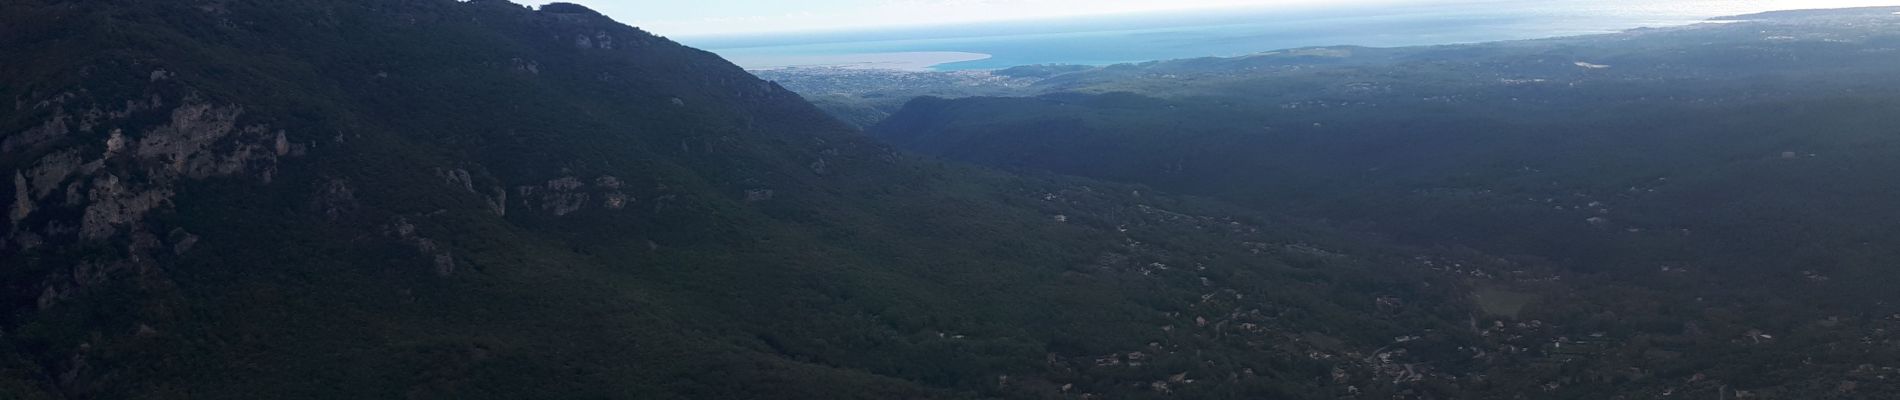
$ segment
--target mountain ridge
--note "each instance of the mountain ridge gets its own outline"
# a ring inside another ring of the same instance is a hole
[[[2,261],[0,392],[19,398],[801,398],[1322,397],[1346,391],[1347,384],[1316,385],[1317,371],[1351,371],[1355,392],[1427,391],[1383,381],[1420,370],[1333,356],[1375,350],[1392,336],[1468,313],[1457,285],[1396,265],[1418,251],[1375,244],[1309,224],[1131,186],[1058,176],[1019,176],[909,156],[866,138],[793,94],[708,54],[594,15],[487,0],[180,1],[30,0],[0,9],[3,51],[23,56],[0,64],[0,98],[12,98],[15,112],[0,118],[9,215]]]

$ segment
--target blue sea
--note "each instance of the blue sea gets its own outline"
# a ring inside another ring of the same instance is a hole
[[[745,67],[759,69],[796,65],[831,64],[847,64],[862,55],[923,52],[987,53],[987,59],[930,66],[937,70],[993,69],[1036,64],[1073,64],[1096,65],[1214,56],[1237,56],[1288,48],[1341,45],[1388,47],[1481,42],[1609,33],[1643,27],[1661,27],[1694,24],[1710,18],[1785,9],[1880,5],[1861,1],[1723,0],[1467,0],[1463,1],[1403,2],[1382,6],[1311,6],[1295,9],[1258,8],[992,23],[848,32],[829,32],[728,37],[677,38],[686,44],[713,51]]]

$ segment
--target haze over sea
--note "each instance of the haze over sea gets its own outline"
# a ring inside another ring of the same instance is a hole
[[[1396,2],[1385,7],[1345,6],[1308,6],[1296,9],[1237,9],[1031,21],[1021,21],[848,32],[825,32],[717,37],[677,38],[688,45],[708,49],[750,69],[821,66],[868,68],[953,70],[992,69],[1035,64],[1075,64],[1098,65],[1213,56],[1228,57],[1296,47],[1347,45],[1382,47],[1465,43],[1609,33],[1638,28],[1689,25],[1717,17],[1786,9],[1864,5],[1854,1],[1732,0],[1478,0],[1445,2]]]

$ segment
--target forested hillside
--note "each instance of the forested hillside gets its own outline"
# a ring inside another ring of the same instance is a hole
[[[1051,175],[1014,175],[909,156],[868,139],[788,92],[711,55],[610,20],[581,6],[557,4],[534,10],[504,1],[396,0],[19,0],[0,7],[0,96],[11,100],[0,117],[0,195],[8,209],[0,257],[0,397],[13,399],[618,398],[1328,398],[1350,394],[1442,399],[1517,393],[1540,376],[1466,383],[1527,360],[1471,352],[1497,346],[1474,327],[1494,321],[1467,298],[1474,288],[1424,267],[1420,260],[1487,260],[1471,250],[1401,247],[1338,232],[1312,221],[1162,194],[1146,187]]]
[[[1715,364],[1747,381],[1734,387],[1769,398],[1880,397],[1855,388],[1893,368],[1868,354],[1891,354],[1894,307],[1896,214],[1890,205],[1900,196],[1893,174],[1900,166],[1900,50],[1900,8],[1769,13],[1732,18],[1727,23],[1546,40],[1395,49],[1336,47],[1288,50],[1230,59],[1200,59],[1113,66],[1061,73],[1037,81],[1033,96],[914,100],[870,131],[900,148],[1021,171],[1053,171],[1209,196],[1265,211],[1311,216],[1411,245],[1469,247],[1510,260],[1491,267],[1449,266],[1469,284],[1513,288],[1523,317],[1564,332],[1542,356],[1573,374],[1622,369],[1626,381],[1560,382],[1550,394],[1660,398],[1668,385],[1643,386],[1644,378],[1673,383],[1701,381]],[[1706,367],[1667,367],[1678,361]]]
[[[1580,39],[1428,49],[1311,49],[1241,60],[1197,60],[1105,68],[1033,67],[1009,71],[1005,88],[1053,94],[1033,99],[917,100],[868,137],[784,88],[705,53],[568,3],[533,9],[501,0],[17,0],[0,8],[0,153],[0,198],[7,212],[0,256],[0,399],[651,398],[1136,398],[1870,398],[1894,393],[1897,318],[1887,302],[1887,156],[1893,40],[1884,11],[1784,16],[1725,26]],[[880,142],[1000,167],[995,169],[911,154]]]

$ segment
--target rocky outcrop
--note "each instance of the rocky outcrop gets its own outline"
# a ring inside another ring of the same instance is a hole
[[[495,215],[500,216],[506,216],[508,211],[508,191],[503,188],[498,187],[491,189],[491,195],[485,197],[486,204]]]
[[[625,208],[628,203],[632,201],[632,197],[617,191],[606,194],[603,204],[603,207],[610,210],[620,210]]]
[[[548,181],[541,197],[541,208],[558,216],[563,216],[581,209],[589,200],[589,194],[580,190],[586,185],[572,176]]]
[[[595,32],[595,42],[597,47],[601,49],[608,50],[614,49],[614,38],[606,33],[605,31]]]
[[[475,193],[473,179],[470,173],[465,169],[452,169],[448,170],[436,169],[436,175],[444,180],[449,186],[458,188],[470,193]]]
[[[88,197],[90,201],[84,212],[81,226],[82,238],[89,240],[95,240],[108,238],[119,232],[121,228],[137,222],[141,222],[150,211],[166,203],[175,194],[170,188],[134,188],[126,186],[118,176],[108,174],[93,181],[93,187]]]
[[[34,204],[29,192],[28,182],[24,174],[16,171],[13,178],[13,182],[15,189],[15,193],[13,202],[9,212],[10,226],[16,227],[34,211]]]
[[[244,106],[220,104],[190,94],[169,102],[156,93],[121,102],[92,100],[87,90],[71,90],[34,104],[46,118],[23,132],[7,135],[0,156],[28,160],[11,174],[12,194],[7,211],[8,229],[0,242],[0,255],[62,243],[129,243],[118,256],[92,260],[50,274],[40,285],[39,307],[51,307],[123,271],[138,271],[140,277],[154,277],[158,258],[182,255],[204,239],[181,229],[153,227],[151,215],[170,206],[181,185],[209,179],[248,179],[261,184],[270,184],[282,158],[304,153],[305,147],[291,142],[286,132],[263,124],[243,124]],[[152,71],[151,85],[176,85],[171,72]]]
[[[415,248],[418,254],[427,257],[431,260],[432,271],[438,276],[445,277],[451,276],[456,271],[456,262],[452,252],[441,245],[435,240],[419,234],[418,227],[405,217],[397,217],[383,229],[386,234],[395,238]]]
[[[291,149],[284,131],[274,131],[260,124],[237,129],[236,120],[244,112],[241,106],[216,106],[195,102],[178,107],[173,111],[170,124],[161,126],[149,132],[140,139],[135,150],[137,157],[144,161],[160,163],[169,176],[200,179],[246,173],[252,174],[267,182],[275,172],[277,158],[289,154]],[[213,151],[213,145],[227,148]]]
[[[74,174],[80,172],[82,165],[80,154],[77,148],[52,154],[42,158],[26,173],[32,189],[32,198],[37,199],[42,199],[61,188],[61,183]],[[89,165],[89,170],[97,170],[98,164]]]
[[[106,158],[112,158],[121,155],[127,146],[127,142],[122,130],[115,129],[110,133],[106,143]]]
[[[122,227],[142,221],[150,211],[163,205],[176,191],[171,187],[180,181],[248,174],[268,183],[279,159],[293,150],[284,133],[259,125],[238,129],[236,121],[243,111],[239,106],[216,106],[190,98],[186,103],[172,110],[168,123],[152,128],[135,142],[116,128],[104,138],[104,151],[92,156],[85,146],[73,146],[42,155],[27,170],[15,172],[15,198],[9,216],[16,230],[32,230],[22,226],[36,210],[59,205],[48,200],[65,188],[64,206],[83,206],[82,218],[78,221],[82,240],[104,239],[120,232]],[[14,148],[40,144],[51,138],[66,134],[68,117],[60,112],[49,122],[13,138]],[[103,122],[119,122],[159,101],[155,99],[149,104],[129,101],[125,109],[108,113],[90,110],[83,125],[88,131]],[[107,170],[106,160],[132,155],[136,162]]]
[[[569,176],[550,180],[541,185],[516,186],[514,194],[519,205],[529,210],[538,210],[557,216],[564,216],[586,209],[591,205],[607,210],[622,210],[638,200],[621,190],[625,185],[619,178],[611,176],[602,176],[594,179],[592,185],[574,176]],[[506,206],[509,196],[507,192],[498,191],[492,196],[488,197],[489,206],[499,215],[506,215]],[[593,200],[600,199],[599,203]]]

